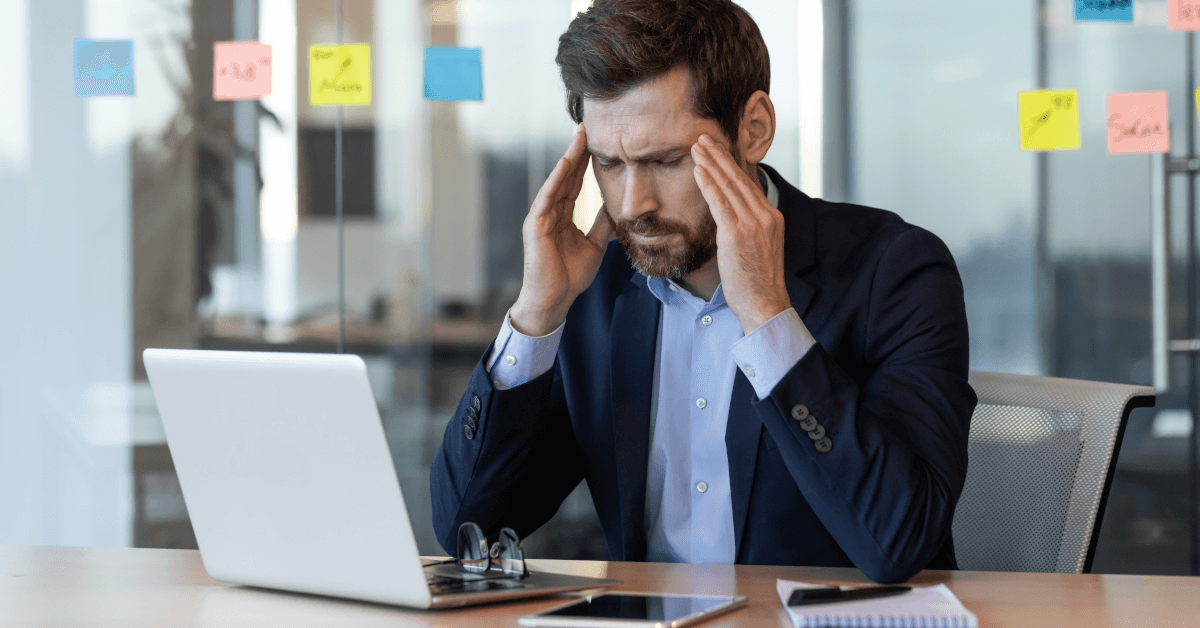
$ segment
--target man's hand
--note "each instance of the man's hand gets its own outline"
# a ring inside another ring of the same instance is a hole
[[[518,298],[510,313],[510,323],[517,331],[529,336],[541,336],[551,333],[562,324],[572,303],[593,281],[598,270],[614,227],[608,212],[602,206],[589,233],[585,235],[572,221],[574,205],[581,189],[589,160],[585,128],[581,124],[569,148],[541,188],[523,225],[523,282]]]
[[[752,181],[736,164],[728,151],[707,135],[701,135],[700,140],[692,146],[691,154],[696,164],[694,176],[717,224],[717,258],[722,287],[727,302],[747,334],[780,313],[792,307],[786,288],[783,259],[784,220],[782,214],[768,202],[758,181]]]

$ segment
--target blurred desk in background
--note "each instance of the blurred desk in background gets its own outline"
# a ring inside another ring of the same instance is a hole
[[[451,318],[438,316],[433,319],[427,329],[416,326],[401,327],[359,318],[348,318],[346,324],[346,352],[362,354],[402,353],[407,349],[429,346],[435,356],[456,356],[464,353],[473,354],[472,361],[478,360],[500,330],[502,318],[461,317]],[[337,338],[337,322],[330,317],[284,325],[267,325],[242,317],[222,317],[198,320],[198,348],[224,350],[317,352],[326,353],[334,351]]]

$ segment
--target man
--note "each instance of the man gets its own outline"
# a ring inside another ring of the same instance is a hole
[[[950,526],[967,468],[967,434],[976,398],[968,383],[968,334],[960,279],[950,253],[938,238],[886,211],[810,199],[761,162],[776,132],[766,47],[749,14],[727,0],[598,0],[561,35],[558,59],[578,133],[538,194],[523,227],[525,281],[498,337],[476,368],[432,468],[434,523],[443,547],[454,554],[458,525],[472,520],[491,535],[508,525],[524,537],[548,520],[582,479],[587,479],[612,559],[859,567],[874,582],[901,582],[923,568],[956,568]],[[590,155],[605,204],[587,235],[572,224],[572,210]]]

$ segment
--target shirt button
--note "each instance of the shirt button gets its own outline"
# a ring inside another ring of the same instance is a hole
[[[678,292],[678,287],[670,283],[668,287],[671,292]]]
[[[702,398],[698,398],[696,402],[697,407],[702,409],[706,407],[707,403],[706,399]]]
[[[697,482],[696,488],[699,492],[704,493],[707,491],[708,487],[707,483],[703,481]]]
[[[509,356],[506,356],[505,360],[508,365],[515,365],[517,360],[516,361],[516,357],[512,355],[507,355]]]
[[[755,377],[755,372],[753,368],[751,367],[746,367],[744,370],[747,377],[751,378]]]
[[[701,321],[703,325],[708,326],[712,324],[712,317],[708,315],[706,315],[702,317]]]

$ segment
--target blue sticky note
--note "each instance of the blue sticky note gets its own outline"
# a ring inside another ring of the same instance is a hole
[[[102,41],[77,38],[74,42],[74,89],[76,97],[111,96],[130,96],[134,94],[133,60],[132,49],[134,43],[130,40]]]
[[[426,99],[439,100],[482,100],[481,48],[441,47],[427,47],[424,53],[424,93]]]
[[[1075,0],[1075,17],[1077,21],[1084,20],[1116,21],[1121,22],[1133,22],[1133,0]]]

